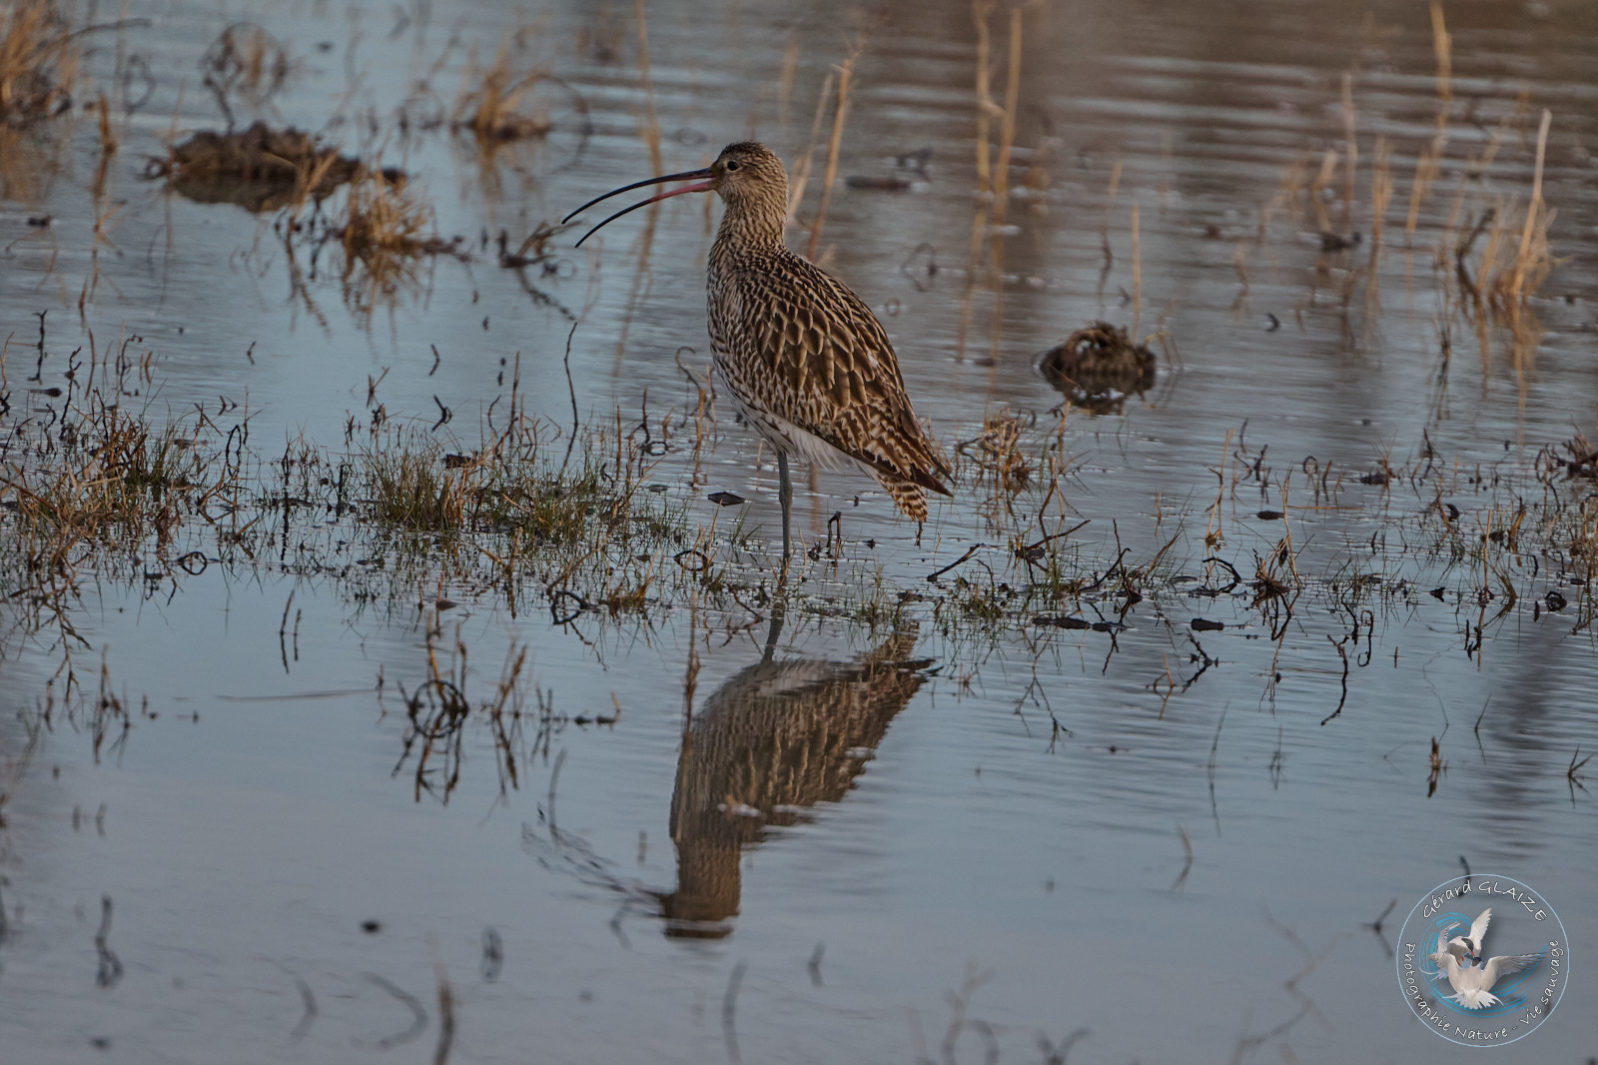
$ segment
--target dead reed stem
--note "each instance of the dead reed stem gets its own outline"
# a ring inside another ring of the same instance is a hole
[[[847,116],[854,67],[864,48],[863,38],[857,38],[845,60],[836,69],[838,80],[833,122],[827,160],[817,213],[811,229],[806,257],[815,260],[833,185],[836,178],[842,135]]]
[[[990,155],[989,125],[991,113],[998,110],[991,96],[990,35],[987,23],[993,0],[972,0],[972,12],[976,36],[977,59],[975,88],[977,104],[976,160],[979,192],[989,194],[993,188]]]
[[[1391,150],[1385,137],[1378,137],[1375,148],[1375,158],[1372,175],[1372,190],[1371,244],[1366,285],[1367,304],[1370,309],[1378,308],[1380,286],[1378,276],[1382,250],[1385,214],[1391,201],[1393,186],[1391,171]]]
[[[1022,9],[1015,6],[1010,13],[1010,45],[1004,108],[1001,121],[1000,142],[993,180],[996,224],[1002,224],[1005,217],[1009,169],[1012,152],[1018,104],[1022,50]]]
[[[652,87],[652,81],[648,45],[647,21],[644,0],[635,0],[635,13],[637,22],[638,56],[641,84],[644,90],[645,102],[645,119],[644,136],[650,152],[651,164],[656,174],[662,173],[664,169],[660,145],[659,129]],[[651,218],[655,217],[657,210],[651,209]]]
[[[1131,332],[1134,339],[1138,336],[1141,312],[1141,273],[1140,250],[1140,220],[1139,205],[1134,201],[1131,210],[1130,235],[1131,240],[1133,314],[1133,324]]]
[[[644,0],[635,0],[635,12],[637,23],[639,73],[645,96],[645,118],[642,133],[649,151],[653,172],[658,175],[664,172],[658,121],[653,97],[652,80],[648,49],[647,23]],[[656,225],[659,217],[660,204],[648,207],[646,220],[639,238],[639,253],[613,360],[613,373],[620,373],[624,357],[632,319],[645,288]]]
[[[777,122],[780,129],[787,129],[794,85],[796,80],[799,54],[799,42],[797,36],[790,31],[784,51],[777,89]]]
[[[1443,8],[1440,0],[1432,0],[1430,7],[1430,16],[1433,35],[1434,51],[1437,58],[1437,71],[1438,93],[1440,102],[1445,105],[1452,100],[1451,77],[1451,35],[1447,32]],[[1446,111],[1439,111],[1439,130],[1443,127],[1446,121]]]
[[[1440,161],[1447,142],[1450,106],[1452,99],[1451,72],[1451,38],[1447,31],[1443,9],[1439,0],[1433,0],[1430,6],[1434,51],[1437,62],[1437,81],[1438,105],[1435,131],[1429,148],[1421,152],[1417,160],[1405,230],[1407,241],[1412,243],[1418,223],[1419,210],[1438,174]]]
[[[794,164],[790,186],[786,219],[791,221],[796,217],[798,206],[802,201],[813,165],[814,150],[819,139],[821,126],[825,116],[827,104],[831,98],[834,73],[829,71],[818,96],[810,133],[804,153]]]
[[[1356,115],[1353,94],[1352,74],[1344,73],[1342,80],[1342,115],[1345,139],[1346,158],[1345,163],[1343,203],[1343,232],[1347,235],[1352,229],[1352,217],[1358,156],[1356,132]]]
[[[1533,254],[1533,236],[1544,209],[1542,186],[1547,139],[1551,122],[1551,110],[1544,109],[1541,116],[1535,162],[1532,194],[1522,229],[1514,270],[1512,274],[1509,289],[1510,298],[1518,303],[1523,297],[1529,265],[1541,257]]]

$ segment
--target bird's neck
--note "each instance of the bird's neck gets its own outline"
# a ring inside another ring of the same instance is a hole
[[[784,248],[783,235],[786,219],[786,200],[773,197],[751,202],[728,202],[718,229],[715,245],[725,254],[767,253]]]

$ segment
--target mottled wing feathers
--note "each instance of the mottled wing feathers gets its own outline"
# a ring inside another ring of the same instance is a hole
[[[893,349],[879,321],[851,290],[807,261],[782,249],[752,268],[736,270],[722,297],[726,305],[712,310],[712,336],[728,349],[728,369],[745,401],[795,425],[873,469],[906,513],[924,520],[926,509],[920,488],[950,494],[936,475],[949,471],[924,434],[907,396]],[[715,323],[718,310],[727,317]]]

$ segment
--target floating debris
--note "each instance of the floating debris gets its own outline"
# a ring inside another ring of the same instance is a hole
[[[876,177],[861,175],[850,175],[845,178],[846,187],[853,189],[884,191],[907,191],[913,187],[913,183],[909,180],[901,177],[887,176]]]
[[[1085,619],[1077,616],[1059,615],[1037,615],[1032,618],[1032,623],[1037,626],[1074,630],[1085,630],[1092,627],[1092,623]]]
[[[1141,394],[1153,386],[1155,379],[1155,356],[1146,345],[1134,343],[1123,329],[1101,321],[1073,332],[1064,343],[1045,353],[1039,363],[1040,372],[1074,404],[1093,413],[1113,413],[1121,410],[1128,395]]]

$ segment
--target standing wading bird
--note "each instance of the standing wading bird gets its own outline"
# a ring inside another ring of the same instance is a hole
[[[747,422],[774,446],[778,459],[784,560],[789,560],[792,488],[787,461],[790,453],[827,466],[848,458],[865,466],[879,479],[902,512],[919,523],[928,518],[925,490],[950,495],[939,476],[951,473],[916,417],[902,381],[895,354],[881,323],[849,288],[785,246],[783,236],[787,207],[787,177],[779,157],[759,143],[729,144],[709,168],[642,180],[596,197],[567,216],[564,222],[609,197],[646,186],[673,181],[694,182],[649,198],[605,218],[577,241],[578,247],[599,228],[634,210],[686,192],[716,192],[726,206],[708,261],[708,319],[715,366]]]

